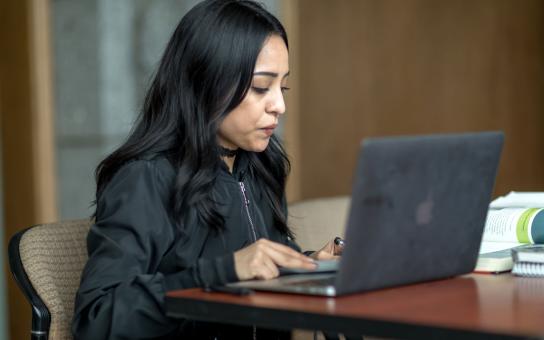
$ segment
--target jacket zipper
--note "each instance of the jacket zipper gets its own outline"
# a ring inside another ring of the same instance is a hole
[[[239,183],[240,189],[243,197],[244,205],[248,218],[250,226],[251,231],[252,231],[254,242],[258,241],[257,240],[256,232],[254,226],[252,219],[250,214],[249,207],[250,202],[247,196],[245,186],[243,182],[243,180],[242,179]],[[253,340],[257,340],[256,331],[256,327],[257,326],[253,325],[252,330]]]
[[[244,202],[244,206],[247,214],[250,226],[251,231],[252,231],[254,242],[256,242],[257,238],[255,228],[250,214],[249,207],[250,202],[247,196],[245,186],[242,180],[239,183],[240,188],[243,198]]]

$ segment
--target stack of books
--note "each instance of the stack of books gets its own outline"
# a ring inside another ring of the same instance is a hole
[[[522,249],[532,244],[544,244],[544,192],[511,192],[507,195],[498,198],[491,202],[487,217],[479,256],[475,271],[486,273],[498,273],[511,271],[514,265],[512,253],[515,249]]]
[[[512,249],[512,255],[514,264],[513,266],[512,273],[517,276],[538,277],[544,277],[544,245],[533,245]]]

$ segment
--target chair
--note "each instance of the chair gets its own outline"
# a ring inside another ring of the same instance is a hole
[[[12,237],[8,247],[10,268],[15,280],[32,307],[32,319],[31,340],[43,340],[72,339],[70,330],[76,291],[79,287],[81,274],[87,259],[86,237],[92,221],[85,219],[38,225],[26,229],[19,232]]]
[[[339,197],[322,198],[305,200],[293,203],[289,205],[288,215],[288,223],[295,234],[297,243],[301,246],[303,251],[310,250],[319,250],[329,241],[338,236],[342,237],[346,223],[350,200],[350,196],[337,196]]]
[[[93,221],[86,219],[39,225],[23,230],[13,236],[9,244],[9,264],[14,278],[32,307],[32,321],[31,340],[43,340],[72,339],[70,328],[72,319],[75,295],[80,283],[81,272],[87,260],[86,236]],[[349,196],[308,200],[294,203],[289,206],[289,223],[297,237],[297,241],[304,250],[318,250],[327,242],[336,236],[342,236],[349,204]],[[295,337],[300,336],[311,336],[311,333],[295,332]]]

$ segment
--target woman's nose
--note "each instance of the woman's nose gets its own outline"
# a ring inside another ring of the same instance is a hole
[[[286,108],[283,93],[280,88],[279,90],[275,91],[273,96],[270,100],[266,109],[268,113],[279,115],[285,113]]]

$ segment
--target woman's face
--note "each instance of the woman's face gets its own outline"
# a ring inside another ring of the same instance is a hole
[[[268,38],[258,56],[253,75],[251,86],[241,103],[224,118],[219,127],[218,137],[220,145],[229,149],[243,149],[247,151],[260,152],[265,150],[274,131],[278,124],[279,116],[285,112],[285,105],[283,93],[287,88],[287,79],[289,71],[287,48],[282,38],[275,34]]]

